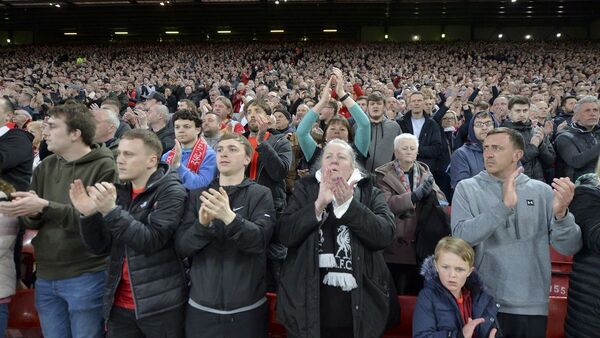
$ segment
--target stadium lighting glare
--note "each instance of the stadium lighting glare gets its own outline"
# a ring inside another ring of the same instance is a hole
[[[446,34],[444,33],[442,33],[441,36],[442,39],[445,39],[446,38]]]
[[[498,34],[498,39],[502,39],[503,38],[503,34]]]
[[[164,2],[160,2],[161,7],[162,6],[165,6],[165,3]]]
[[[11,39],[9,38],[7,38],[6,41],[9,45],[11,43]]]
[[[511,3],[515,3],[518,1],[516,0],[511,0]]]
[[[128,35],[128,32],[126,31],[115,31],[115,33],[113,34],[118,35]]]
[[[65,32],[64,35],[67,36],[76,36],[77,34],[77,32]]]
[[[279,3],[279,0],[275,0],[275,5],[279,5],[280,1]]]
[[[387,40],[389,37],[388,33],[387,35],[386,33],[384,36],[384,40],[385,38]]]
[[[526,36],[525,34],[525,39],[528,40],[529,40],[533,37],[529,34],[527,34]]]
[[[269,33],[284,33],[284,30],[282,29],[274,29],[269,31],[271,32]]]
[[[218,30],[217,33],[220,34],[231,34],[231,30]]]
[[[179,31],[165,31],[165,34],[172,35],[178,35],[179,33]]]
[[[413,41],[418,41],[420,40],[420,36],[418,35],[414,35],[412,38]]]
[[[557,38],[561,38],[562,34],[560,32],[556,34],[556,36]]]
[[[326,33],[336,33],[337,31],[337,29],[323,29],[323,32]]]
[[[57,8],[60,8],[62,6],[59,4],[55,4],[56,9]]]

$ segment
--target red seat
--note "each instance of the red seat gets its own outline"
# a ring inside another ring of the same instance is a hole
[[[384,338],[408,338],[412,337],[412,320],[414,309],[416,302],[416,296],[398,296],[398,300],[400,305],[400,323],[396,326],[389,330],[384,333]]]
[[[551,296],[549,300],[549,313],[547,325],[547,338],[564,338],[564,322],[566,317],[567,307],[567,297],[553,297]]]
[[[269,326],[268,330],[270,338],[283,338],[288,337],[284,326],[277,322],[276,317],[276,294],[272,293],[267,293],[267,298],[269,309]]]
[[[569,274],[572,270],[573,260],[573,256],[565,256],[557,252],[554,248],[550,247],[550,255],[552,267],[552,272],[563,273]]]
[[[35,328],[39,328],[40,324],[38,314],[35,308],[34,295],[34,289],[25,289],[23,290],[18,290],[9,304],[9,312],[8,327],[18,329]]]

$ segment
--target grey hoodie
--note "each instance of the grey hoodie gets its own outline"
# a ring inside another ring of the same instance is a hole
[[[402,130],[397,122],[384,117],[384,119],[379,123],[371,123],[371,141],[369,145],[369,153],[366,161],[365,168],[369,173],[374,173],[375,169],[391,161],[394,157],[394,140],[396,136],[402,134]]]
[[[475,267],[491,294],[501,306],[501,312],[520,315],[548,315],[548,308],[551,268],[548,243],[552,245],[560,254],[572,255],[578,252],[582,245],[580,229],[571,213],[558,222],[554,217],[552,205],[553,193],[550,186],[521,174],[517,178],[517,207],[509,209],[505,206],[502,199],[502,181],[483,171],[473,177],[462,181],[457,185],[453,199],[451,220],[452,234],[465,240],[473,246],[476,252]]]

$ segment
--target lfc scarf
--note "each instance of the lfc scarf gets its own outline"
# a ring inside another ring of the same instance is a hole
[[[188,160],[187,167],[191,172],[197,173],[205,157],[208,146],[204,139],[200,136],[194,145],[191,152],[190,156]],[[166,161],[169,164],[171,164],[174,156],[175,156],[175,151],[176,150],[172,149],[167,156]]]

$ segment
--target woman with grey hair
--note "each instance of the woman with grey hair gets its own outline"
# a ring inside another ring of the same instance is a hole
[[[285,326],[290,338],[337,337],[353,337],[357,338],[380,337],[384,332],[390,308],[392,293],[389,275],[381,251],[392,242],[394,234],[393,217],[380,190],[374,187],[370,177],[366,176],[357,169],[354,153],[351,146],[343,140],[336,139],[329,142],[323,150],[320,169],[314,174],[306,176],[298,181],[288,205],[279,221],[279,239],[288,249],[288,254],[282,268],[277,307],[278,320]]]
[[[419,238],[424,240],[419,243],[416,242],[419,230],[425,234],[424,230],[433,228],[437,223],[447,230],[446,236],[450,234],[448,218],[440,213],[440,205],[448,204],[444,195],[436,184],[434,178],[426,164],[416,160],[419,147],[418,139],[412,134],[404,133],[394,138],[394,148],[395,160],[391,161],[375,170],[378,186],[383,192],[389,207],[394,214],[396,238],[390,246],[385,249],[384,256],[395,283],[398,294],[409,294],[416,295],[423,286],[423,279],[418,271],[423,259],[432,254],[438,240],[444,236],[437,238]],[[416,244],[423,245],[417,248]]]

